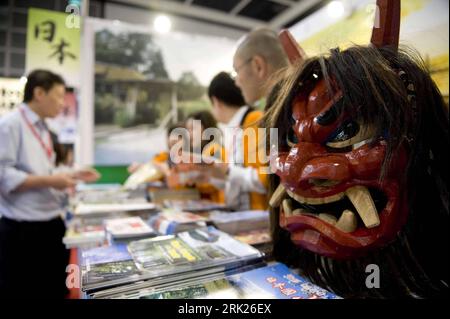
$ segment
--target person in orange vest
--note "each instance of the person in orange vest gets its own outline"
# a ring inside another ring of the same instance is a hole
[[[191,148],[193,153],[202,154],[202,155],[214,157],[219,160],[224,160],[224,151],[220,140],[216,141],[213,140],[213,136],[208,136],[208,139],[204,136],[196,136],[196,134],[200,135],[204,135],[205,131],[212,129],[218,129],[216,120],[212,114],[208,111],[199,111],[189,115],[185,122],[185,127],[189,133],[190,141]],[[196,127],[197,124],[200,127]]]
[[[200,155],[204,158],[209,158],[223,162],[225,159],[225,152],[220,140],[214,140],[214,136],[209,136],[206,138],[204,133],[209,130],[218,130],[216,121],[212,114],[208,111],[199,111],[189,115],[185,122],[185,128],[187,129],[190,145],[190,153]],[[220,203],[224,203],[224,193],[220,185],[211,183],[209,179],[197,180],[195,178],[182,183],[186,186],[195,187],[200,192],[201,198]],[[189,162],[185,169],[192,171]],[[177,171],[177,167],[173,170]]]
[[[168,149],[167,151],[163,151],[155,155],[150,161],[166,174],[168,169],[165,164],[169,161],[169,151],[173,145],[174,145],[179,141],[179,137],[171,134],[172,131],[177,128],[184,128],[184,122],[179,122],[171,125],[167,129],[167,143]],[[131,174],[137,171],[141,167],[142,163],[134,162],[127,168],[128,172]]]

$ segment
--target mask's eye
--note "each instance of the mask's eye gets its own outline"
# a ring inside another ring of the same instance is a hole
[[[315,120],[317,123],[323,126],[331,125],[333,123],[337,120],[339,116],[342,112],[343,106],[343,98],[339,98],[328,110],[321,114],[316,117]]]
[[[367,141],[371,139],[374,135],[374,130],[370,128],[361,128],[359,124],[353,121],[345,123],[338,128],[331,136],[332,136],[326,144],[327,147],[339,149],[357,145],[357,146],[361,146],[360,142]]]
[[[286,139],[287,143],[289,147],[294,147],[299,142],[297,137],[292,127],[290,127],[287,134]]]
[[[351,122],[347,122],[341,126],[333,133],[333,138],[327,143],[336,143],[345,141],[357,135],[360,129],[358,124],[356,122],[350,121]]]

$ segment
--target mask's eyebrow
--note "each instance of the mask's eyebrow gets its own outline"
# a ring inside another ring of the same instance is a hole
[[[315,117],[314,121],[320,125],[325,126],[326,126],[331,124],[335,122],[340,114],[341,114],[343,107],[343,98],[341,94],[339,94],[338,97],[330,108],[324,112]]]

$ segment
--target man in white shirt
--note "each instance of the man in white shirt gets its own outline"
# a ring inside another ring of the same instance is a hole
[[[244,152],[255,151],[256,143],[251,143],[252,147],[244,143],[243,136],[245,133],[245,128],[249,126],[256,126],[258,120],[262,117],[263,113],[246,105],[239,88],[235,85],[234,81],[229,74],[222,72],[213,78],[207,91],[212,102],[212,112],[217,121],[221,124],[220,126],[223,132],[223,140],[226,156],[226,165],[215,164],[211,168],[210,174],[216,177],[225,179],[225,201],[227,206],[237,210],[260,209],[265,209],[266,203],[265,195],[266,188],[258,173],[258,169],[253,165],[249,165],[248,156]]]
[[[62,242],[65,230],[61,217],[65,212],[67,201],[66,189],[75,186],[77,179],[94,180],[98,177],[95,172],[85,172],[84,175],[63,173],[54,174],[55,154],[51,137],[45,118],[56,117],[64,106],[65,85],[63,79],[57,75],[45,70],[37,70],[30,73],[24,92],[24,102],[13,111],[0,119],[0,216],[0,289],[0,296],[12,298],[38,293],[35,297],[46,298],[63,298],[65,294],[65,271],[68,261],[68,253]]]

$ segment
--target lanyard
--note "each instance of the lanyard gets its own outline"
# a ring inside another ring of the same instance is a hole
[[[37,132],[34,126],[31,124],[26,115],[23,108],[20,108],[20,112],[26,123],[35,137],[41,145],[45,152],[50,162],[52,162],[53,156],[53,145],[52,140],[50,134],[48,134],[48,145],[45,144],[41,137]]]

